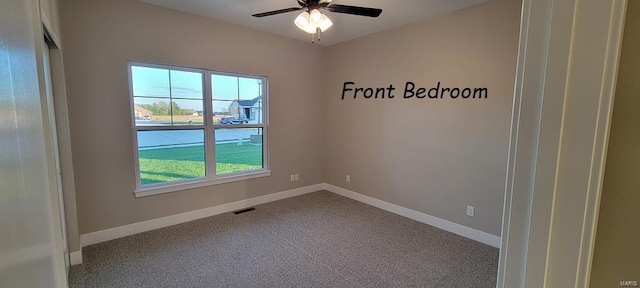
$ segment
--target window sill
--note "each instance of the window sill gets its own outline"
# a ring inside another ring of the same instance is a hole
[[[259,171],[245,173],[238,175],[230,175],[224,176],[214,179],[200,179],[176,183],[166,184],[161,186],[147,187],[140,188],[135,190],[134,194],[136,198],[179,191],[210,186],[252,179],[271,176],[271,170],[261,170]]]

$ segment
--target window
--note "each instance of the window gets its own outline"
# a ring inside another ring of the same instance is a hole
[[[134,138],[135,142],[136,196],[143,196],[271,175],[267,163],[267,117],[268,111],[267,82],[265,77],[138,63],[131,62],[129,68]]]

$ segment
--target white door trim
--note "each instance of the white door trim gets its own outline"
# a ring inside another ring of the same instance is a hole
[[[604,164],[624,16],[627,0],[524,0],[523,8],[510,148],[503,222],[502,243],[498,275],[498,287],[585,287],[588,283]]]

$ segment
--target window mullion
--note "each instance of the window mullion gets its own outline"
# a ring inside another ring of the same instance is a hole
[[[131,110],[130,112],[132,124],[132,136],[134,151],[135,180],[136,182],[135,184],[136,190],[141,188],[141,181],[139,163],[139,150],[138,146],[139,146],[137,137],[138,131],[136,128],[135,106],[133,86],[132,64],[128,62],[128,79]]]
[[[215,133],[213,121],[212,87],[211,78],[211,72],[205,72],[205,101],[204,105],[205,129],[205,156],[206,174],[208,178],[215,178],[216,172],[216,165],[215,142]]]
[[[261,124],[233,124],[229,125],[221,124],[218,124],[214,125],[214,128],[221,129],[228,129],[247,128],[263,128],[267,125]]]
[[[261,117],[262,117],[261,121],[263,126],[262,129],[262,133],[263,163],[263,169],[270,169],[269,164],[269,152],[268,154],[269,138],[268,136],[269,132],[268,125],[269,117],[268,112],[269,114],[269,109],[265,109],[265,107],[269,107],[268,91],[268,81],[263,81],[261,87],[260,85],[261,91],[261,96],[262,96],[260,104],[261,104],[261,110],[262,112]]]
[[[191,125],[187,126],[135,126],[135,129],[139,131],[163,131],[182,130],[197,130],[204,129],[207,127],[204,125]]]
[[[171,71],[173,70],[168,69],[167,72],[168,72],[169,88],[169,112],[170,116],[171,126],[174,126],[173,107],[173,103],[172,92],[173,89],[172,86]]]

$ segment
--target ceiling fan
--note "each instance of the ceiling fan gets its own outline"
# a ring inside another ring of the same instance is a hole
[[[320,41],[320,32],[323,32],[328,29],[333,25],[332,21],[325,15],[320,12],[321,9],[336,13],[350,14],[355,15],[371,17],[377,17],[382,13],[382,9],[336,4],[331,4],[331,0],[296,0],[301,7],[294,7],[276,10],[255,14],[251,15],[254,17],[265,17],[285,13],[303,10],[294,21],[295,25],[302,30],[312,35],[312,43],[316,40]]]

